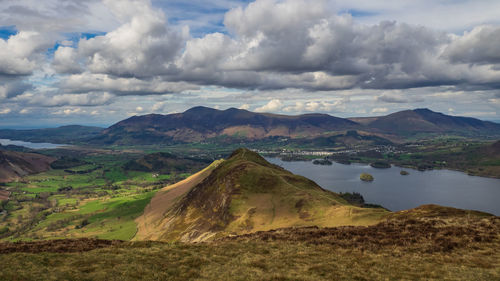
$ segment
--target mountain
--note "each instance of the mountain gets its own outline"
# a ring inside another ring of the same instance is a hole
[[[119,122],[102,131],[102,134],[90,140],[93,144],[119,144],[130,145],[135,144],[182,143],[197,142],[210,140],[219,142],[244,141],[252,141],[275,137],[282,137],[297,140],[313,140],[319,138],[323,138],[320,143],[327,142],[331,147],[332,141],[324,138],[356,130],[362,132],[362,136],[377,136],[378,139],[368,141],[380,143],[388,143],[387,139],[396,140],[400,137],[414,136],[423,133],[456,134],[467,136],[500,136],[500,124],[467,117],[461,117],[451,116],[425,109],[406,110],[379,117],[353,118],[348,119],[336,117],[325,114],[308,114],[293,116],[264,113],[258,113],[232,108],[225,110],[219,110],[200,106],[192,108],[184,112],[166,115],[152,114],[141,116],[134,116]]]
[[[6,129],[0,130],[0,138],[33,142],[47,142],[61,144],[66,144],[75,143],[75,141],[82,140],[99,136],[103,128],[98,127],[74,125],[70,125],[66,126],[62,126],[57,128],[48,128],[40,129],[22,130]]]
[[[20,178],[26,175],[31,174],[42,172],[50,169],[50,163],[56,159],[39,154],[31,153],[27,153],[8,151],[4,151],[0,150],[0,182],[7,182],[15,180]]]
[[[209,164],[211,161],[203,159],[189,158],[178,157],[178,156],[169,153],[163,152],[159,152],[146,155],[138,159],[127,162],[124,166],[124,170],[144,171],[149,172],[157,172],[163,174],[180,173],[178,172],[184,173],[189,171],[194,172],[198,171],[202,169]]]
[[[281,115],[264,113],[256,113],[245,110],[232,108],[225,110],[219,110],[200,106],[192,108],[182,113],[171,114],[167,115],[152,114],[141,116],[135,116],[119,122],[106,129],[100,137],[93,139],[94,142],[110,144],[153,144],[159,142],[186,142],[201,141],[212,138],[228,136],[238,139],[255,140],[274,136],[291,137],[309,137],[332,131],[340,131],[360,126],[353,121],[324,114],[309,114],[294,116]]]
[[[245,149],[238,149],[226,160],[216,162],[204,170],[173,186],[169,186],[158,192],[146,208],[143,215],[137,219],[138,229],[136,240],[194,241],[202,241],[233,234],[241,234],[293,226],[311,226],[368,225],[376,223],[389,212],[381,208],[362,208],[350,204],[337,194],[323,189],[311,180],[291,173],[278,166],[271,164],[255,152]]]
[[[500,124],[468,117],[462,117],[446,115],[442,113],[432,111],[428,109],[417,109],[413,110],[407,110],[398,112],[384,116],[375,118],[359,119],[352,119],[364,123],[366,127],[388,133],[398,135],[409,135],[421,133],[457,133],[467,135],[495,135],[500,136]]]

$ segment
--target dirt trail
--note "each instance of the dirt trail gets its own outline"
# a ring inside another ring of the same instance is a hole
[[[179,198],[185,194],[193,187],[199,183],[209,175],[213,169],[214,169],[223,161],[217,160],[201,171],[175,184],[167,186],[162,189],[153,197],[151,201],[146,207],[143,214],[135,220],[137,224],[138,230],[133,240],[157,240],[162,232],[158,231],[158,227],[160,227],[165,214],[173,205],[177,200]]]

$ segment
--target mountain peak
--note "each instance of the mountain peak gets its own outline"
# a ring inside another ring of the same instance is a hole
[[[246,148],[239,148],[232,152],[232,153],[229,158],[229,159],[236,158],[249,158],[257,156],[261,156],[259,154],[250,150]]]
[[[229,160],[240,160],[252,162],[256,163],[260,165],[266,166],[273,165],[268,162],[261,156],[257,153],[246,148],[238,148],[237,150],[233,151],[233,152],[228,159]]]
[[[435,112],[427,108],[418,108],[416,109],[415,109],[412,111],[419,112],[434,113],[435,113]]]
[[[420,115],[445,115],[442,113],[433,111],[427,108],[417,108],[419,109],[415,109],[412,111]]]
[[[219,110],[213,108],[202,106],[195,106],[185,111],[184,114],[204,114],[209,113],[218,112]]]

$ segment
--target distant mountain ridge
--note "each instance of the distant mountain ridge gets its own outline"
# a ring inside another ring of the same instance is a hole
[[[500,124],[468,117],[461,117],[451,116],[425,109],[406,110],[390,114],[386,116],[363,118],[340,118],[325,114],[306,114],[294,116],[265,113],[257,113],[235,108],[220,110],[206,107],[198,106],[184,112],[166,115],[154,114],[139,116],[134,116],[119,122],[104,130],[100,136],[93,139],[93,142],[108,144],[152,144],[160,142],[195,142],[224,137],[247,140],[257,140],[272,137],[303,138],[312,138],[321,137],[334,132],[344,132],[350,130],[358,130],[375,134],[403,136],[413,135],[421,133],[453,133],[465,135],[487,135],[500,136]]]
[[[108,128],[93,127],[73,125],[56,128],[25,130],[14,130],[10,129],[0,130],[0,138],[37,142],[46,142],[66,144],[125,145],[141,145],[186,143],[210,141],[215,142],[230,142],[253,141],[274,138],[301,139],[306,141],[320,139],[326,139],[335,135],[348,135],[348,131],[358,131],[364,137],[376,136],[381,139],[396,141],[412,136],[430,134],[454,134],[463,136],[496,138],[500,138],[500,124],[469,117],[452,116],[430,110],[426,108],[400,111],[384,116],[373,117],[343,118],[317,113],[297,115],[296,116],[266,113],[257,113],[241,109],[231,108],[224,110],[219,110],[201,106],[197,106],[183,112],[165,115],[157,114],[151,114],[131,117],[116,123]]]
[[[350,120],[323,114],[308,114],[292,116],[263,113],[256,113],[245,110],[233,108],[225,110],[219,110],[200,106],[192,108],[184,112],[166,115],[153,114],[132,117],[119,122],[104,130],[100,140],[105,143],[150,142],[160,141],[187,142],[198,141],[223,136],[229,136],[246,139],[261,139],[274,136],[295,137],[317,135],[329,131],[337,131],[357,128],[359,124]]]
[[[423,109],[407,110],[394,113],[384,116],[376,118],[372,121],[367,123],[366,126],[386,132],[408,134],[422,132],[463,132],[478,133],[499,132],[500,128],[500,124],[468,117],[452,116],[437,112],[425,108]]]
[[[98,127],[75,125],[68,125],[55,128],[33,129],[24,130],[4,129],[0,129],[0,138],[33,142],[47,142],[61,144],[69,144],[79,140],[92,138],[98,136],[102,132],[103,128]]]

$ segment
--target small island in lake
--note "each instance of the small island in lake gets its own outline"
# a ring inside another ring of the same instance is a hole
[[[404,170],[402,170],[401,172],[400,170],[400,175],[409,175],[409,172],[408,172]]]
[[[367,182],[371,182],[375,179],[374,178],[371,174],[366,173],[362,173],[360,176],[360,179],[363,181]]]

